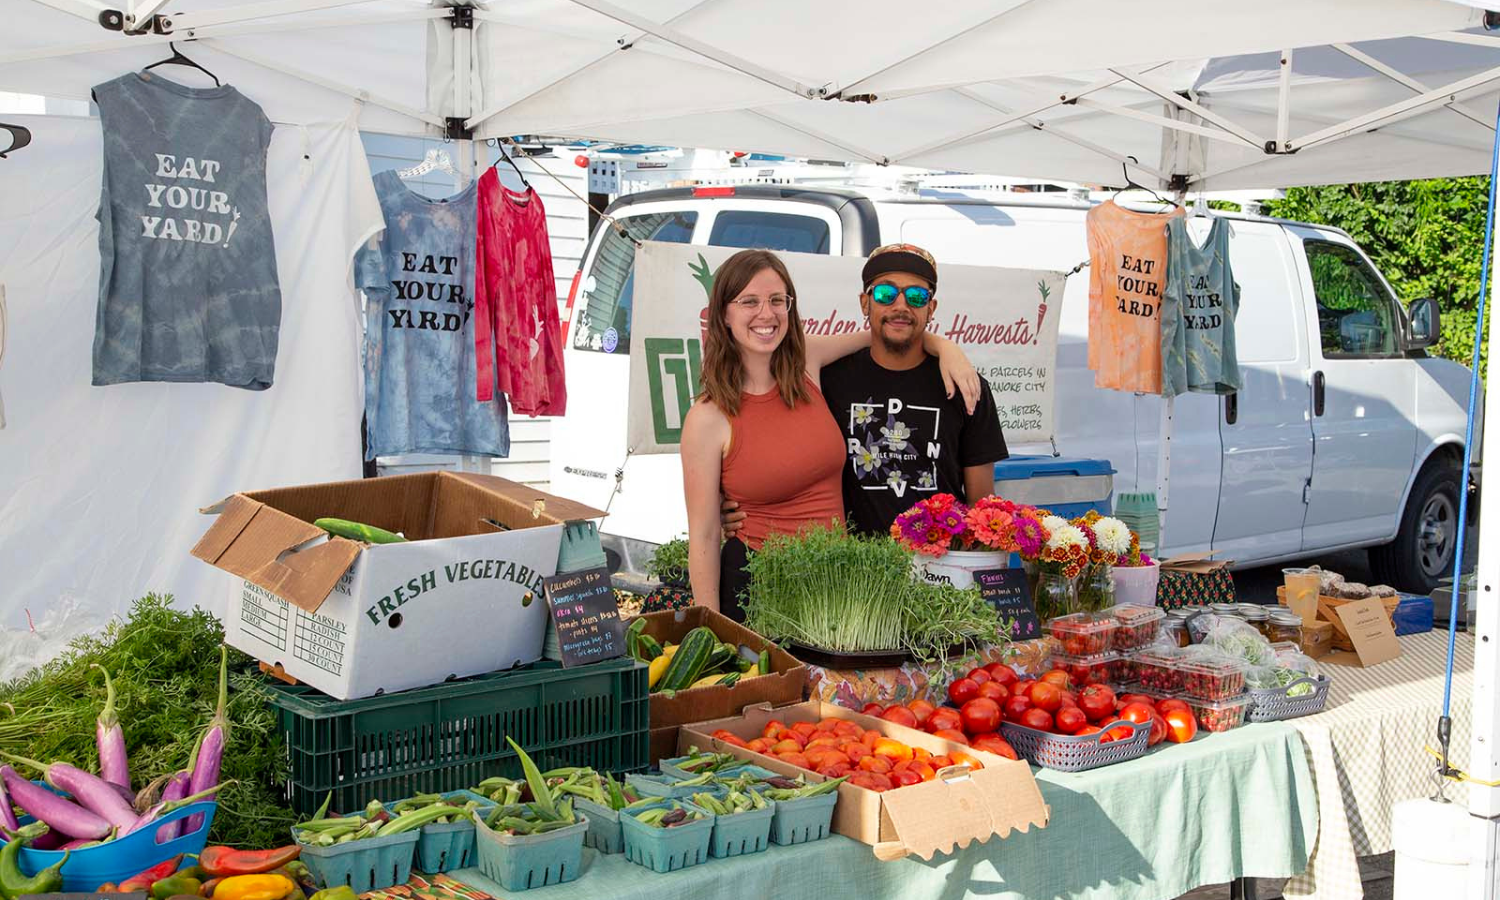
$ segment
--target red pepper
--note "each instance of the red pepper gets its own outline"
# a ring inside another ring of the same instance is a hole
[[[229,876],[268,873],[298,858],[301,848],[294,844],[282,848],[250,851],[221,846],[207,847],[199,856],[199,865],[211,876]]]
[[[120,883],[119,888],[121,892],[149,891],[152,885],[157,881],[167,877],[175,872],[179,867],[184,858],[184,854],[178,854],[172,858],[149,868],[131,877]]]

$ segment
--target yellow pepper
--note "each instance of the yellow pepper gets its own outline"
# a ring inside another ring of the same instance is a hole
[[[256,874],[225,877],[214,889],[213,900],[284,900],[296,890],[296,885],[287,877],[277,874]]]

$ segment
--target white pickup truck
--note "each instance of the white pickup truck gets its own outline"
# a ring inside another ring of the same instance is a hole
[[[1428,298],[1403,305],[1351,237],[1334,227],[1232,215],[1231,259],[1243,293],[1235,331],[1244,389],[1228,397],[1188,394],[1176,399],[1169,499],[1162,538],[1165,553],[1211,550],[1243,567],[1368,546],[1377,579],[1425,594],[1451,569],[1458,523],[1469,370],[1425,352],[1440,335],[1437,305]],[[1059,194],[975,194],[758,186],[662,189],[621,197],[607,211],[636,239],[863,256],[881,244],[904,240],[923,246],[943,263],[1070,270],[1088,257],[1084,222],[1089,202]],[[607,552],[618,567],[641,572],[651,546],[686,532],[680,465],[676,455],[626,456],[626,407],[634,245],[607,225],[596,230],[572,288],[565,356],[570,398],[567,416],[553,424],[552,490],[610,512],[604,524]],[[1056,449],[1064,454],[1110,460],[1116,491],[1155,490],[1161,398],[1096,389],[1087,366],[1087,275],[1067,280],[1057,360]],[[1200,241],[1209,225],[1206,217],[1193,217],[1189,226]],[[1011,453],[1053,453],[1052,446],[1021,446]],[[619,340],[608,353],[602,335],[611,328]]]

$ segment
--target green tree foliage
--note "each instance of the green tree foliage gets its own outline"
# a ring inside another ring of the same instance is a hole
[[[1488,186],[1486,177],[1463,177],[1401,182],[1385,182],[1288,189],[1286,198],[1265,203],[1264,213],[1284,218],[1336,226],[1348,232],[1369,255],[1394,288],[1403,303],[1422,297],[1436,297],[1442,312],[1442,340],[1433,350],[1440,355],[1467,365],[1471,362],[1475,312],[1479,293]],[[1483,373],[1488,348],[1480,364]]]

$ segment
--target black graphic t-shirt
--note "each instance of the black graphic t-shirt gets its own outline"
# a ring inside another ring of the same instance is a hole
[[[843,493],[850,529],[864,534],[887,534],[896,517],[921,499],[943,491],[964,500],[964,468],[993,463],[1009,457],[990,387],[981,381],[982,395],[972,416],[966,413],[961,395],[946,398],[939,362],[931,354],[917,368],[896,372],[878,365],[867,348],[823,368],[821,378],[823,394],[845,438],[849,458],[843,474]]]

